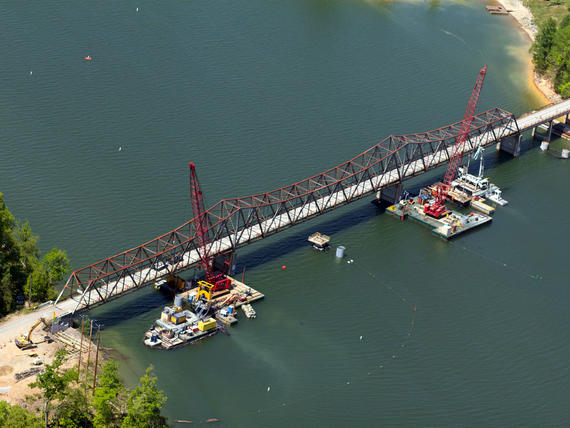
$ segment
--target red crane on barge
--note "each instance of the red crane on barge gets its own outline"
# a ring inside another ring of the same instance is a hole
[[[452,153],[449,159],[449,164],[443,182],[436,185],[435,203],[431,204],[426,204],[424,208],[424,213],[435,218],[440,218],[448,211],[444,205],[451,183],[454,179],[458,168],[461,162],[463,155],[463,148],[474,117],[487,68],[486,64],[480,71],[467,106],[457,139],[455,145],[451,148]]]
[[[196,222],[196,234],[198,245],[198,251],[200,260],[200,264],[205,276],[205,281],[213,286],[211,290],[213,292],[227,289],[231,287],[231,280],[222,273],[215,272],[214,265],[214,259],[211,253],[211,245],[209,233],[212,226],[205,208],[202,191],[198,180],[194,162],[189,162],[190,176],[190,196],[193,214]]]

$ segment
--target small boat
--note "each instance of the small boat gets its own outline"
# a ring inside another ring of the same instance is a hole
[[[256,313],[252,306],[249,304],[245,304],[241,306],[241,307],[247,318],[256,318]]]
[[[497,186],[493,187],[487,192],[485,196],[491,201],[501,206],[504,206],[508,204],[508,201],[502,198],[502,193],[501,191]]]

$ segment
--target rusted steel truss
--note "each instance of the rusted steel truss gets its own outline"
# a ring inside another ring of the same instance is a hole
[[[234,250],[359,199],[379,190],[423,173],[447,162],[461,127],[461,121],[429,132],[404,135],[392,135],[352,159],[312,177],[290,185],[264,193],[232,199],[223,199],[206,211],[208,218],[208,248],[199,248],[195,219],[191,220],[172,231],[139,246],[72,272],[58,299],[68,293],[77,303],[75,312],[89,309],[141,288],[171,273],[185,270],[199,264],[201,254],[213,255]],[[499,108],[494,108],[474,116],[465,146],[465,153],[474,150],[477,146],[495,143],[504,137],[518,132],[516,120],[512,114]]]

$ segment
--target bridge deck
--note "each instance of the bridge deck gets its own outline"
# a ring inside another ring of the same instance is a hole
[[[67,288],[76,304],[75,312],[89,309],[148,285],[170,273],[186,270],[199,262],[201,254],[214,255],[243,246],[373,193],[442,165],[449,161],[450,149],[457,134],[451,132],[459,128],[454,124],[429,133],[404,136],[392,136],[348,162],[295,185],[280,189],[280,195],[287,194],[293,195],[288,199],[279,199],[274,196],[275,191],[236,200],[224,200],[210,209],[211,243],[207,249],[196,247],[192,227],[192,220],[178,229],[141,246],[74,272],[60,295],[58,301]],[[516,119],[505,110],[495,109],[477,116],[488,115],[470,133],[470,137],[463,147],[463,153],[469,153],[478,147],[493,144],[501,139],[534,127],[570,112],[570,100]],[[158,261],[166,264],[166,269],[158,270],[153,268]],[[168,263],[168,258],[175,254],[179,256],[176,263]],[[439,135],[439,140],[432,139],[434,134]],[[217,212],[215,208],[225,202]]]

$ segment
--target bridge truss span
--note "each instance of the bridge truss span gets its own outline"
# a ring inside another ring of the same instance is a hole
[[[299,182],[264,193],[220,201],[206,211],[208,230],[207,248],[199,247],[195,218],[179,227],[146,243],[72,272],[57,301],[67,294],[76,301],[74,312],[87,310],[139,289],[169,274],[189,269],[200,263],[200,255],[214,256],[252,243],[342,206],[426,172],[448,162],[462,123],[457,122],[438,129],[422,133],[390,136],[348,161]],[[464,153],[471,152],[479,146],[495,143],[508,136],[520,132],[514,115],[499,108],[493,108],[475,116],[463,149]]]

